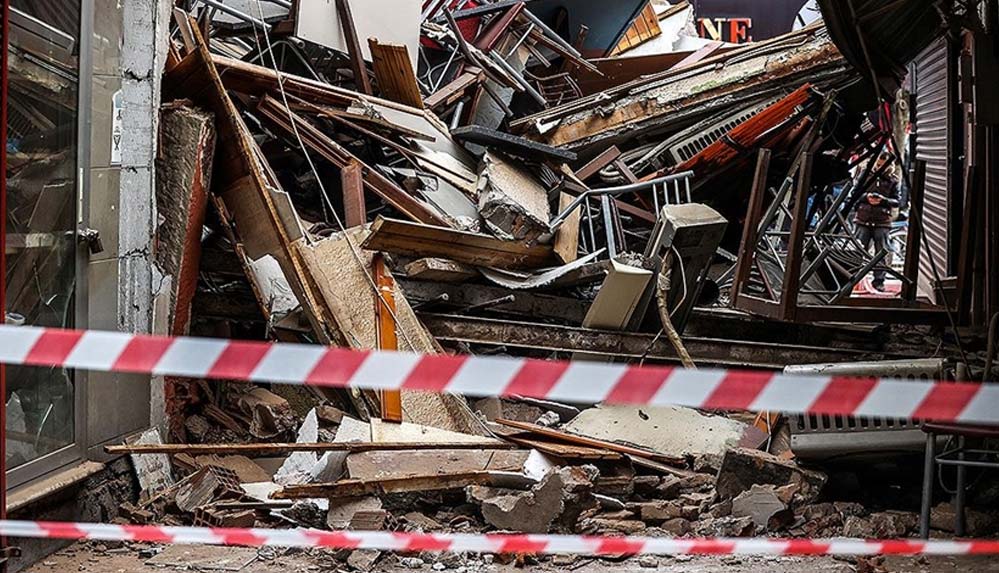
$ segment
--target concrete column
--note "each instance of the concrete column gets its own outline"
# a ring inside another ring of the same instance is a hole
[[[122,133],[121,176],[119,204],[119,236],[118,327],[122,331],[151,333],[165,328],[165,324],[156,325],[154,306],[158,292],[169,292],[169,286],[164,287],[162,277],[155,266],[152,251],[157,221],[156,204],[155,167],[162,74],[166,60],[171,0],[130,0],[123,3],[123,40],[121,62]],[[151,385],[150,424],[156,426],[164,423],[164,403],[162,379]]]

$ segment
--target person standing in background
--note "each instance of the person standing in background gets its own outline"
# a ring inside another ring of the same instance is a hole
[[[892,166],[878,177],[872,187],[861,200],[854,219],[856,237],[865,250],[869,251],[873,242],[875,255],[883,249],[890,249],[890,234],[893,217],[893,210],[899,206],[897,195],[898,183]],[[883,291],[886,274],[885,268],[890,262],[890,254],[874,271],[874,279],[872,285],[876,290]],[[885,160],[881,158],[875,170],[881,170]]]

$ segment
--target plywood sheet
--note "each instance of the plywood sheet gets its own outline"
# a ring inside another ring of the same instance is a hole
[[[413,68],[417,68],[421,15],[421,0],[348,0],[364,60],[371,61],[371,52],[367,42],[367,38],[376,38],[380,42],[406,45]],[[347,44],[336,8],[336,0],[299,0],[295,33],[296,37],[347,53]]]

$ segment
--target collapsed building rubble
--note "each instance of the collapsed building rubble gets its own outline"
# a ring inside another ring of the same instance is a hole
[[[872,182],[889,133],[848,102],[860,79],[819,23],[765,42],[673,52],[680,35],[649,55],[663,67],[639,73],[628,52],[649,42],[631,27],[681,14],[644,1],[618,25],[570,7],[566,23],[543,2],[425,1],[420,18],[373,18],[374,4],[338,0],[330,19],[309,21],[308,2],[224,27],[211,9],[191,14],[177,7],[164,79],[157,254],[170,277],[170,332],[302,342],[366,349],[765,368],[802,364],[878,361],[918,355],[924,343],[887,345],[878,329],[829,318],[845,309],[856,324],[866,301],[854,298],[855,286],[887,260],[849,241],[845,205]],[[747,414],[497,398],[469,402],[463,396],[299,388],[169,379],[169,433],[106,449],[133,455],[142,478],[142,496],[122,506],[121,516],[131,522],[346,529],[556,532],[677,536],[906,536],[917,527],[912,514],[824,500],[825,473],[799,465],[789,439],[792,421],[778,413]],[[942,317],[913,296],[888,307],[916,323]],[[361,550],[344,557],[350,568],[368,570],[380,554]],[[914,294],[910,270],[888,269]]]

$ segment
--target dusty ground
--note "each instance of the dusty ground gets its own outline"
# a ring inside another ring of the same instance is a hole
[[[165,573],[187,571],[256,573],[327,572],[352,571],[332,552],[191,546],[172,546],[163,548],[139,545],[110,547],[101,544],[79,543],[57,553],[28,569],[28,573]],[[581,558],[558,557],[518,567],[512,564],[500,564],[479,556],[422,554],[417,556],[382,555],[370,571],[374,573],[399,573],[417,571],[451,571],[458,573],[568,572],[573,571],[604,573],[642,573],[655,570],[682,573],[703,573],[719,571],[729,573],[770,572],[777,573],[850,573],[859,570],[856,561],[829,558],[714,556],[692,557],[641,557],[619,562]],[[925,558],[897,557],[884,560],[883,571],[913,573],[999,573],[999,557]]]

